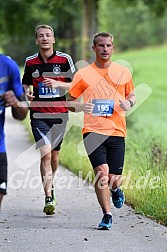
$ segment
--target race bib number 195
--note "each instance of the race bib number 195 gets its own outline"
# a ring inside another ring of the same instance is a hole
[[[113,114],[114,106],[114,100],[109,100],[97,99],[93,99],[92,102],[95,106],[92,112],[92,115],[95,116],[111,116]]]

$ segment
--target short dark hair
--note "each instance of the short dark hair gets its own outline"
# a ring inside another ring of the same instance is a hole
[[[114,39],[113,35],[109,34],[111,33],[105,32],[98,32],[100,33],[96,33],[93,38],[93,45],[95,46],[97,44],[98,38],[99,36],[106,37],[111,37],[112,41],[113,44]]]
[[[37,33],[40,28],[44,28],[49,29],[52,31],[54,37],[54,31],[52,27],[46,24],[40,24],[42,25],[38,25],[35,29],[35,36],[37,39]]]

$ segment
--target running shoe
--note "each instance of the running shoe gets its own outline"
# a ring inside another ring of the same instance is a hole
[[[125,196],[123,191],[119,188],[115,191],[115,192],[111,190],[111,194],[113,203],[116,208],[121,208],[123,205],[125,201]]]
[[[52,200],[54,207],[56,204],[56,199],[54,186],[52,185],[51,196],[52,196]]]
[[[46,197],[45,200],[45,205],[43,211],[46,215],[51,215],[55,214],[55,206],[54,205],[51,197]]]
[[[99,230],[109,230],[111,228],[112,220],[112,215],[108,214],[104,214],[104,215],[101,222],[98,227]]]

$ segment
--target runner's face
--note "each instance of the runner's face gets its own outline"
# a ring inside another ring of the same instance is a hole
[[[111,55],[113,51],[113,46],[111,37],[105,37],[99,36],[97,41],[96,45],[92,47],[94,52],[96,53],[96,58],[103,61],[107,61],[110,60]]]
[[[36,44],[38,44],[41,49],[45,50],[52,49],[53,47],[53,43],[55,43],[55,39],[53,34],[51,30],[47,28],[39,28],[39,30],[37,32]]]

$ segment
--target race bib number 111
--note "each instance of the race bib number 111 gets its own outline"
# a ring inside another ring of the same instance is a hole
[[[43,84],[43,82],[39,82],[38,84],[39,92],[39,98],[51,98],[60,97],[59,88],[57,88],[45,87]]]

